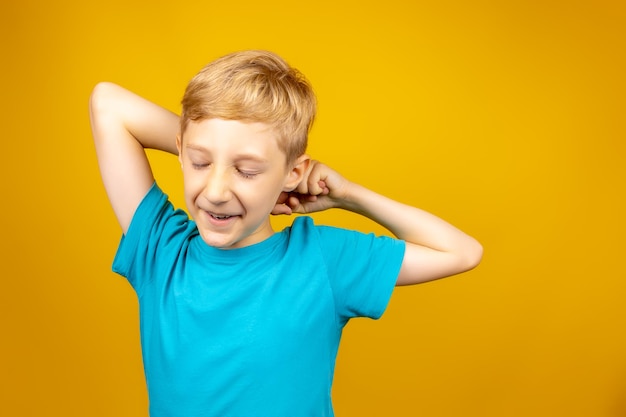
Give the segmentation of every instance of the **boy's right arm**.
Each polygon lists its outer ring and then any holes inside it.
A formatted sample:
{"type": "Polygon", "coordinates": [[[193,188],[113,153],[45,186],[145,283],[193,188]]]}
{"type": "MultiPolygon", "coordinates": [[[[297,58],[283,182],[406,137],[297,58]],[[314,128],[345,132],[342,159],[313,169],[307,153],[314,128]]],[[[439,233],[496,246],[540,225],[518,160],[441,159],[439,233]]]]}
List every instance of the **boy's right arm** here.
{"type": "Polygon", "coordinates": [[[176,154],[176,136],[179,130],[179,119],[177,115],[155,104],[148,101],[117,85],[105,82],[97,84],[90,97],[90,114],[92,130],[100,171],[108,197],[122,230],[126,233],[136,209],[152,185],[154,178],[144,149],[153,148],[176,154]]]}

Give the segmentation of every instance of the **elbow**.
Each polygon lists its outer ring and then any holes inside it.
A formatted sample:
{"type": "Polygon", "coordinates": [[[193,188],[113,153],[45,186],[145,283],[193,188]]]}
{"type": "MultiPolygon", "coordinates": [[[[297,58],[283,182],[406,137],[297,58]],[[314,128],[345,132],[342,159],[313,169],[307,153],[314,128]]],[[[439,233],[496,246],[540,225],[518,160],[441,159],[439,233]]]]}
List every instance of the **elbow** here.
{"type": "Polygon", "coordinates": [[[93,89],[89,98],[89,110],[91,123],[93,128],[106,109],[106,105],[105,104],[108,93],[108,83],[100,82],[93,89]]]}
{"type": "Polygon", "coordinates": [[[121,112],[120,108],[124,103],[122,101],[125,93],[124,89],[116,84],[104,81],[105,82],[98,82],[93,88],[89,98],[89,109],[92,120],[95,118],[120,117],[121,112]]]}
{"type": "Polygon", "coordinates": [[[94,86],[89,99],[89,111],[91,127],[94,141],[98,142],[102,140],[107,136],[106,132],[116,128],[121,123],[118,108],[120,104],[118,99],[119,89],[115,84],[108,82],[100,82],[94,86]]]}
{"type": "Polygon", "coordinates": [[[465,247],[463,260],[464,264],[464,271],[468,271],[477,267],[480,263],[482,259],[483,255],[483,246],[476,240],[470,237],[470,241],[465,247]]]}
{"type": "Polygon", "coordinates": [[[109,107],[108,102],[111,101],[112,90],[114,89],[114,84],[107,82],[100,82],[95,85],[91,93],[89,101],[89,106],[92,117],[100,112],[104,111],[109,107]]]}

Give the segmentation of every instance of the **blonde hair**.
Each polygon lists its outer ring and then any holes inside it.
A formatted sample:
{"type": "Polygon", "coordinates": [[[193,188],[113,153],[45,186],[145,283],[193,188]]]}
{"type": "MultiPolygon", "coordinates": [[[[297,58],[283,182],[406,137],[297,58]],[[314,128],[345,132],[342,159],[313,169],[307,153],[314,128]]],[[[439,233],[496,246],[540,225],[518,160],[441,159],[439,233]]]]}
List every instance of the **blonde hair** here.
{"type": "Polygon", "coordinates": [[[297,70],[291,67],[280,57],[272,52],[251,50],[233,53],[222,57],[206,65],[188,84],[182,102],[181,127],[181,137],[190,121],[200,121],[205,119],[216,118],[246,122],[261,122],[271,125],[279,135],[278,142],[279,148],[286,154],[288,164],[306,152],[308,135],[316,114],[316,98],[311,86],[304,76],[297,70]]]}

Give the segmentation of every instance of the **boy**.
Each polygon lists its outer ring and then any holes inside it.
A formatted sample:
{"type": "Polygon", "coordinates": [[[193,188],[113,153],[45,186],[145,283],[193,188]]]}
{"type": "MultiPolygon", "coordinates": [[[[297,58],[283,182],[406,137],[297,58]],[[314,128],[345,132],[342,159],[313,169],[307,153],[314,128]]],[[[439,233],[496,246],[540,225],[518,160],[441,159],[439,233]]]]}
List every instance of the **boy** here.
{"type": "Polygon", "coordinates": [[[181,118],[111,83],[99,83],[93,91],[90,104],[93,134],[102,178],[112,206],[124,233],[112,268],[127,278],[139,297],[142,350],[152,416],[333,416],[330,394],[336,355],[343,326],[354,316],[380,317],[395,285],[414,284],[463,272],[479,264],[483,248],[472,238],[433,215],[389,199],[343,178],[335,171],[305,154],[307,137],[316,112],[315,96],[305,78],[276,55],[265,51],[246,51],[228,55],[211,63],[192,79],[184,94],[181,118]],[[338,207],[366,216],[389,229],[398,239],[315,225],[308,216],[297,217],[291,227],[277,233],[272,230],[269,214],[309,213],[338,207]],[[192,221],[180,210],[174,210],[165,195],[155,183],[144,149],[153,148],[177,154],[183,171],[185,200],[192,221]]]}

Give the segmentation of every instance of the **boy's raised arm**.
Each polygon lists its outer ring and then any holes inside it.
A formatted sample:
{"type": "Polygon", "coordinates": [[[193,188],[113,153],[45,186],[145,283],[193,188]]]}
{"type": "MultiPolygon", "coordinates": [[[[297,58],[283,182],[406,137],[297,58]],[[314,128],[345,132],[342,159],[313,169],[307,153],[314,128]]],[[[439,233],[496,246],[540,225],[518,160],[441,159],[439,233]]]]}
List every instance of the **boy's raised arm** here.
{"type": "Polygon", "coordinates": [[[179,120],[177,115],[140,97],[122,87],[106,82],[97,84],[90,97],[90,113],[92,130],[100,171],[107,194],[118,221],[125,234],[137,207],[151,186],[154,180],[144,149],[153,148],[176,154],[175,140],[179,129],[179,120]]]}
{"type": "Polygon", "coordinates": [[[294,194],[283,200],[288,208],[280,212],[286,214],[293,212],[307,213],[333,208],[342,208],[365,216],[384,226],[399,238],[406,241],[406,251],[398,279],[396,285],[411,285],[457,274],[473,268],[479,263],[482,257],[482,246],[475,239],[438,217],[423,210],[393,200],[368,189],[358,184],[348,181],[335,171],[320,163],[312,161],[306,174],[294,194]]]}
{"type": "Polygon", "coordinates": [[[438,217],[423,210],[395,201],[356,184],[351,184],[346,200],[348,209],[366,216],[384,226],[399,238],[406,241],[406,249],[401,269],[397,281],[397,285],[410,285],[446,277],[464,272],[477,266],[482,257],[482,247],[475,239],[438,217]]]}

